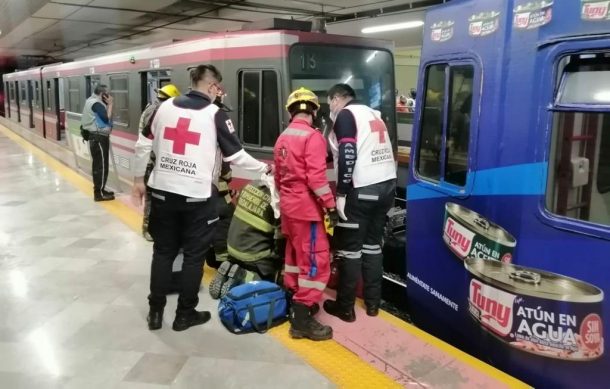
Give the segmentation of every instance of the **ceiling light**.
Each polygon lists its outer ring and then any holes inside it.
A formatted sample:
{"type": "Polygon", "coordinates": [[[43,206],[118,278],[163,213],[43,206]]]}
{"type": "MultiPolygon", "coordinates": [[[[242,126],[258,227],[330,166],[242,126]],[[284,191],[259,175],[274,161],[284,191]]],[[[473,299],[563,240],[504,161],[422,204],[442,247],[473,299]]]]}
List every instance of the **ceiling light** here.
{"type": "Polygon", "coordinates": [[[349,82],[353,77],[353,75],[349,75],[343,82],[345,84],[349,83],[349,82]]]}
{"type": "Polygon", "coordinates": [[[596,93],[595,93],[593,97],[596,101],[601,102],[606,102],[604,103],[610,102],[610,91],[600,91],[596,93]]]}
{"type": "Polygon", "coordinates": [[[377,51],[375,51],[366,59],[366,63],[368,63],[374,59],[377,53],[377,51]]]}
{"type": "Polygon", "coordinates": [[[382,32],[413,28],[419,27],[424,25],[424,21],[411,21],[402,23],[395,24],[391,24],[372,27],[367,27],[362,29],[361,32],[365,34],[382,32]]]}

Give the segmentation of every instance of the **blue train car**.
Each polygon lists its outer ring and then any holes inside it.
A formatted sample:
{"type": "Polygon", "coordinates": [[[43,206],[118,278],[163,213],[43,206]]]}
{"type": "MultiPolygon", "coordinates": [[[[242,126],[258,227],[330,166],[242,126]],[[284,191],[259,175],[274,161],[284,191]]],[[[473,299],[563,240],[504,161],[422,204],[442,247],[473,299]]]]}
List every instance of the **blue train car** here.
{"type": "Polygon", "coordinates": [[[610,380],[610,351],[604,348],[609,336],[610,300],[604,297],[610,289],[610,22],[609,1],[589,0],[455,0],[427,12],[407,195],[409,215],[407,224],[408,298],[414,321],[424,329],[536,387],[608,387],[610,380]]]}

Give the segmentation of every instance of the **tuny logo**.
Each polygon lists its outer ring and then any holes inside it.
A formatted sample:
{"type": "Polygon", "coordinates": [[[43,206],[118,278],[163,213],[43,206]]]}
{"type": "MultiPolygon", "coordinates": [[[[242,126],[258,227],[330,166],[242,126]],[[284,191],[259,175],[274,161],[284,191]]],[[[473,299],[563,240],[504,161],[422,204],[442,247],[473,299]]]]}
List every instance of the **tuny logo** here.
{"type": "Polygon", "coordinates": [[[474,236],[475,234],[458,223],[452,218],[448,217],[445,223],[444,230],[444,240],[455,253],[462,258],[466,257],[470,253],[474,236]]]}
{"type": "Polygon", "coordinates": [[[608,18],[608,13],[610,1],[600,1],[602,2],[584,3],[583,2],[581,14],[581,19],[586,20],[603,20],[608,18]]]}
{"type": "Polygon", "coordinates": [[[478,319],[482,325],[490,329],[501,336],[506,336],[510,333],[513,323],[513,306],[516,296],[502,291],[480,282],[476,279],[472,279],[470,284],[469,297],[470,304],[480,312],[478,319]]]}

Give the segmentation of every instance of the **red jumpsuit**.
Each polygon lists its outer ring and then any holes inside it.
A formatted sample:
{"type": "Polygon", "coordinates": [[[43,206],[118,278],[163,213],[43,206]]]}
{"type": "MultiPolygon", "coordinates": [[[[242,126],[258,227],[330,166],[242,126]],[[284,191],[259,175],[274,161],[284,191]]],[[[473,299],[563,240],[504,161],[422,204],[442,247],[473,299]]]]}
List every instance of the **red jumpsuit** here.
{"type": "Polygon", "coordinates": [[[326,174],[326,141],[321,133],[301,119],[294,119],[279,137],[274,147],[275,179],[280,195],[281,225],[287,240],[285,259],[284,282],[287,289],[294,292],[293,301],[310,307],[320,300],[330,275],[330,262],[329,245],[323,222],[324,208],[329,209],[335,207],[334,197],[331,191],[326,174]]]}

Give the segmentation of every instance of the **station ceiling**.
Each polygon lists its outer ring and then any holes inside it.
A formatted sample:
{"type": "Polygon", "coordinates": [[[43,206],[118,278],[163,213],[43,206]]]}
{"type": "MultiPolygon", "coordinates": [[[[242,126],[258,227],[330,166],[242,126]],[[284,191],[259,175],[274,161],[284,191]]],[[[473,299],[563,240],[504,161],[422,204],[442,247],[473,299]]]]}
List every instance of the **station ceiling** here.
{"type": "MultiPolygon", "coordinates": [[[[365,27],[414,20],[422,20],[425,8],[449,0],[394,0],[388,1],[360,0],[169,0],[0,0],[0,56],[37,57],[53,60],[67,60],[132,48],[158,42],[168,42],[200,36],[214,32],[239,30],[245,23],[278,17],[305,20],[325,20],[328,33],[362,36],[361,29],[365,27]]],[[[368,35],[375,38],[393,40],[399,49],[420,46],[422,38],[422,27],[414,29],[368,35]]]]}

